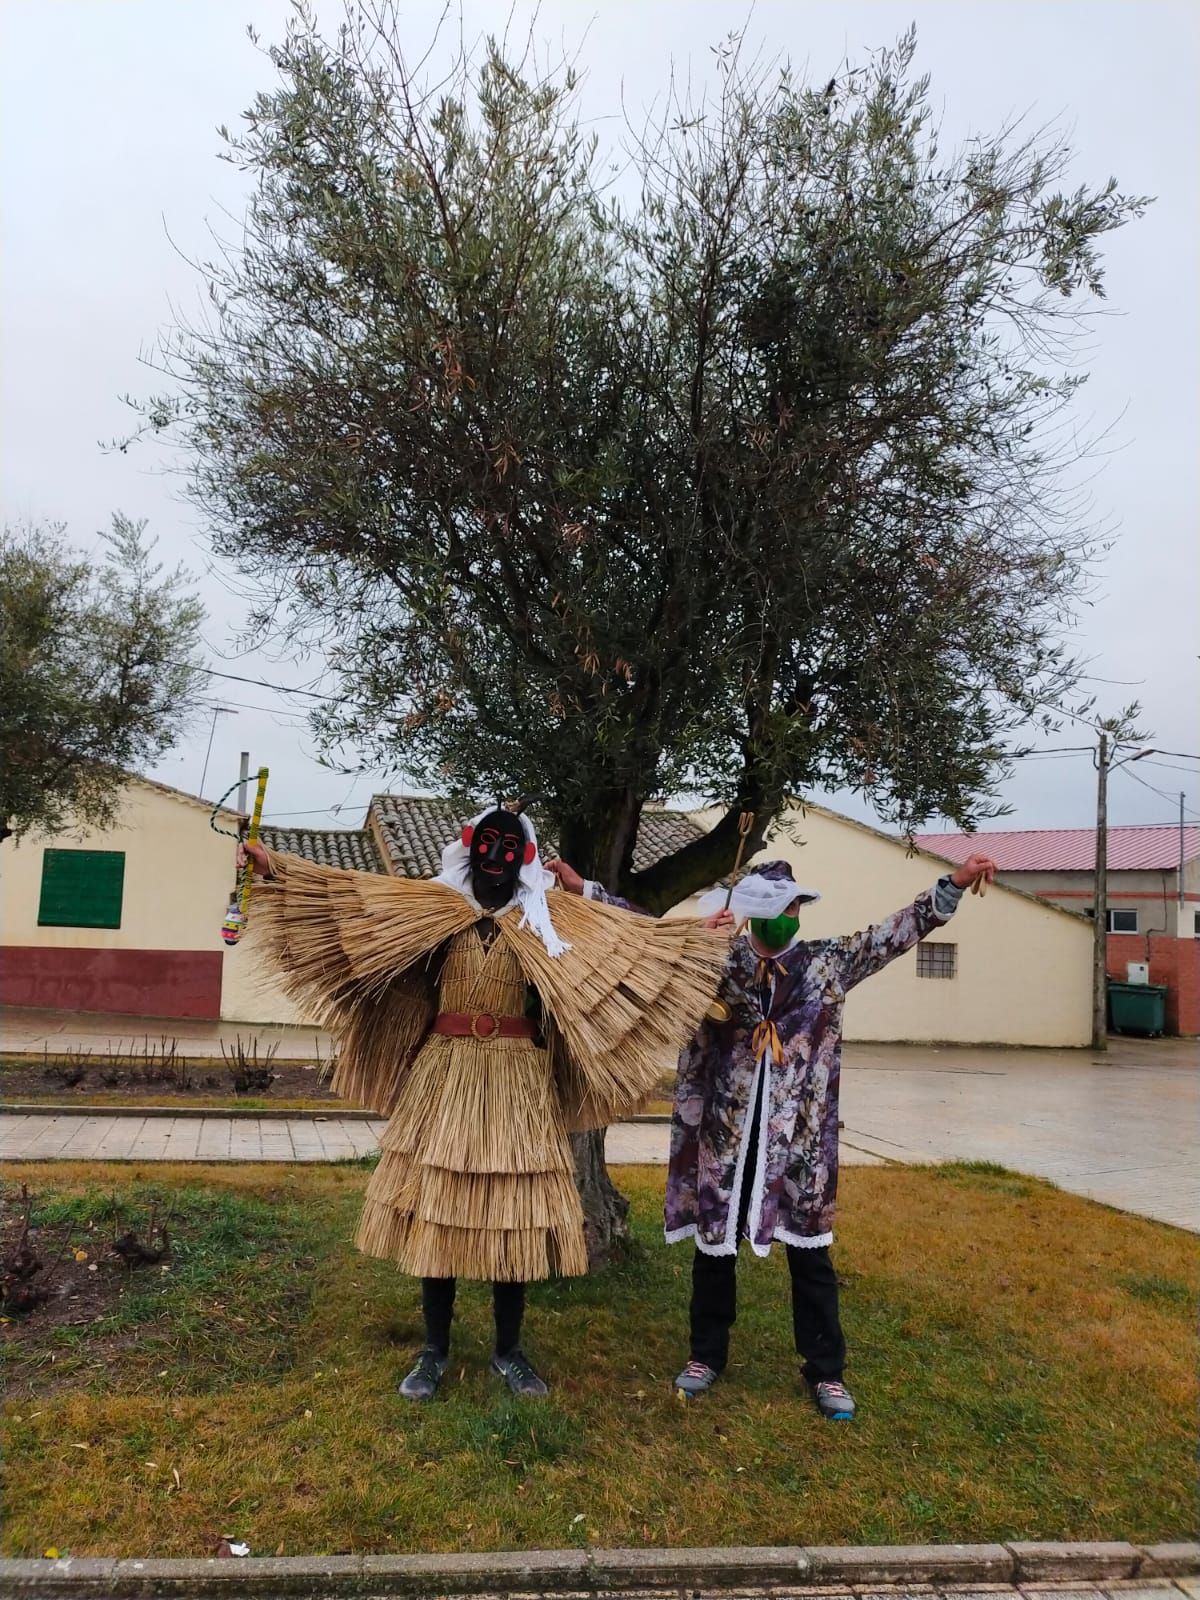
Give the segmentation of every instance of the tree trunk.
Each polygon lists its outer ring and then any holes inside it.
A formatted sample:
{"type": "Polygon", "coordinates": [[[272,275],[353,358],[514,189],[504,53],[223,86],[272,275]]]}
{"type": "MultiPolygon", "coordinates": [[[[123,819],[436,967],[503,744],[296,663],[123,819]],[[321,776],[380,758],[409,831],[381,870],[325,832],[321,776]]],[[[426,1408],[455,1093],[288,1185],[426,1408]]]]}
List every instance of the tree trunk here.
{"type": "Polygon", "coordinates": [[[613,1186],[605,1161],[603,1130],[572,1136],[576,1183],[583,1205],[589,1268],[593,1270],[620,1256],[628,1234],[628,1200],[613,1186]]]}
{"type": "MultiPolygon", "coordinates": [[[[621,858],[631,856],[641,803],[629,790],[598,790],[593,816],[573,819],[560,830],[564,857],[584,875],[613,890],[619,881],[621,858]]],[[[575,1182],[582,1202],[589,1267],[593,1270],[620,1256],[628,1234],[629,1201],[612,1182],[605,1160],[605,1130],[572,1136],[575,1182]]]]}

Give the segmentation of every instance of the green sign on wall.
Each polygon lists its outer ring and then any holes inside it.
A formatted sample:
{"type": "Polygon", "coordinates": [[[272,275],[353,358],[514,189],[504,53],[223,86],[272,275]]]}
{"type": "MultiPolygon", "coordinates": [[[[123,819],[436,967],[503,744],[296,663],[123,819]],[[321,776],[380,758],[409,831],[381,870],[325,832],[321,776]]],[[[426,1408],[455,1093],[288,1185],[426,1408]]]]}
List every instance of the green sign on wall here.
{"type": "Polygon", "coordinates": [[[119,928],[121,924],[125,859],[125,852],[61,849],[45,849],[38,920],[40,926],[119,928]]]}

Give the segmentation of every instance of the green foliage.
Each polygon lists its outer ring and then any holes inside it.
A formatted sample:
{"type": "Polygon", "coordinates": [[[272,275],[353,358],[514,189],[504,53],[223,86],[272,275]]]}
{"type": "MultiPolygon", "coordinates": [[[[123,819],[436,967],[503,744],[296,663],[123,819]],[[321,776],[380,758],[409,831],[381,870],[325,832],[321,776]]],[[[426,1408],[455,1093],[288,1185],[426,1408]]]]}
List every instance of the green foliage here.
{"type": "Polygon", "coordinates": [[[1064,413],[1081,381],[1072,350],[1090,301],[1104,293],[1098,241],[1144,207],[1114,186],[1058,192],[1071,152],[1052,137],[1001,132],[943,156],[912,34],[818,90],[740,62],[736,40],[719,52],[720,93],[699,105],[669,97],[661,122],[634,139],[614,189],[603,153],[579,128],[571,71],[538,77],[491,45],[427,94],[405,62],[387,6],[324,41],[303,13],[271,56],[280,82],[257,98],[226,153],[255,178],[245,246],[207,268],[214,319],[171,338],[164,356],[186,399],[147,407],[148,426],[179,422],[218,549],[263,585],[251,633],[320,649],[345,696],[314,719],[329,760],[345,746],[461,795],[536,792],[568,856],[656,908],[711,880],[732,863],[739,810],[754,809],[760,833],[789,797],[817,785],[853,785],[903,825],[939,812],[966,826],[989,812],[1006,735],[1059,699],[1077,674],[1060,641],[1091,552],[1064,413]],[[686,791],[731,808],[711,837],[644,873],[631,870],[638,817],[646,800],[686,791]]]}
{"type": "Polygon", "coordinates": [[[102,560],[96,564],[71,551],[60,527],[18,526],[0,530],[0,838],[34,829],[53,836],[76,822],[100,827],[112,820],[127,770],[150,764],[177,742],[195,705],[201,605],[187,591],[187,575],[181,570],[166,574],[153,560],[153,543],[144,539],[144,525],[116,514],[102,560]]]}

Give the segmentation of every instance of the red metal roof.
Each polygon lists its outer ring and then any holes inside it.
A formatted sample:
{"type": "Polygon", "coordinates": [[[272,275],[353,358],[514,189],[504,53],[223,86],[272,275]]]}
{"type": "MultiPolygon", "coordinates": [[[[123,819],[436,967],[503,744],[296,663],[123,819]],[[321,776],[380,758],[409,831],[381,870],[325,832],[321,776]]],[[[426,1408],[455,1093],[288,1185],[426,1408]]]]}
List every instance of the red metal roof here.
{"type": "MultiPolygon", "coordinates": [[[[991,856],[1001,871],[1093,872],[1095,860],[1095,829],[1079,829],[1009,830],[973,833],[917,833],[915,843],[922,849],[959,864],[976,852],[991,856]]],[[[1179,867],[1180,831],[1176,824],[1109,827],[1107,852],[1109,870],[1167,870],[1179,867]]],[[[1200,825],[1184,828],[1184,858],[1190,860],[1200,854],[1200,825]]]]}

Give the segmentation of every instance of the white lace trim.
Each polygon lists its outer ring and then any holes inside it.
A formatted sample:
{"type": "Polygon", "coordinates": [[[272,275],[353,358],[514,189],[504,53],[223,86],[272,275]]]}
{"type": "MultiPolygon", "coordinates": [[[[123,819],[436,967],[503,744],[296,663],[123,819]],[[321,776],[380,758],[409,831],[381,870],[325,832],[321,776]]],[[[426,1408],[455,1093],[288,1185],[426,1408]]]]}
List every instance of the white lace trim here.
{"type": "MultiPolygon", "coordinates": [[[[702,1253],[711,1256],[725,1256],[737,1254],[736,1247],[729,1247],[724,1244],[712,1245],[699,1238],[697,1224],[689,1224],[673,1229],[664,1229],[664,1239],[668,1245],[694,1239],[698,1250],[702,1253]]],[[[822,1248],[833,1244],[833,1235],[831,1231],[816,1235],[801,1235],[777,1226],[772,1236],[772,1242],[778,1242],[800,1248],[822,1248]]],[[[770,1244],[761,1248],[752,1244],[753,1252],[761,1258],[768,1257],[770,1244]]]]}
{"type": "MultiPolygon", "coordinates": [[[[738,1253],[738,1226],[742,1186],[744,1181],[747,1149],[746,1127],[755,1106],[765,1061],[761,1057],[756,1064],[746,1109],[743,1114],[739,1132],[739,1144],[723,1244],[720,1249],[705,1252],[725,1255],[738,1253]]],[[[759,1161],[762,1157],[761,1137],[759,1143],[759,1161]]],[[[746,1225],[750,1226],[749,1214],[746,1225]]],[[[756,1197],[752,1197],[752,1208],[756,1197]]],[[[706,1249],[702,1243],[699,1248],[706,1249]]]]}
{"type": "MultiPolygon", "coordinates": [[[[761,1092],[762,1097],[758,1133],[754,1188],[747,1214],[747,1236],[756,1255],[765,1256],[769,1250],[769,1245],[760,1249],[756,1242],[761,1218],[764,1193],[772,1080],[771,1073],[773,1054],[769,1051],[763,1055],[760,1071],[762,1077],[761,1092]]],[[[740,1212],[740,1190],[738,1196],[738,1209],[740,1212]]]]}
{"type": "Polygon", "coordinates": [[[799,1248],[820,1248],[830,1246],[833,1241],[832,1231],[816,1235],[801,1235],[785,1229],[776,1227],[773,1238],[784,1244],[799,1248]]]}

